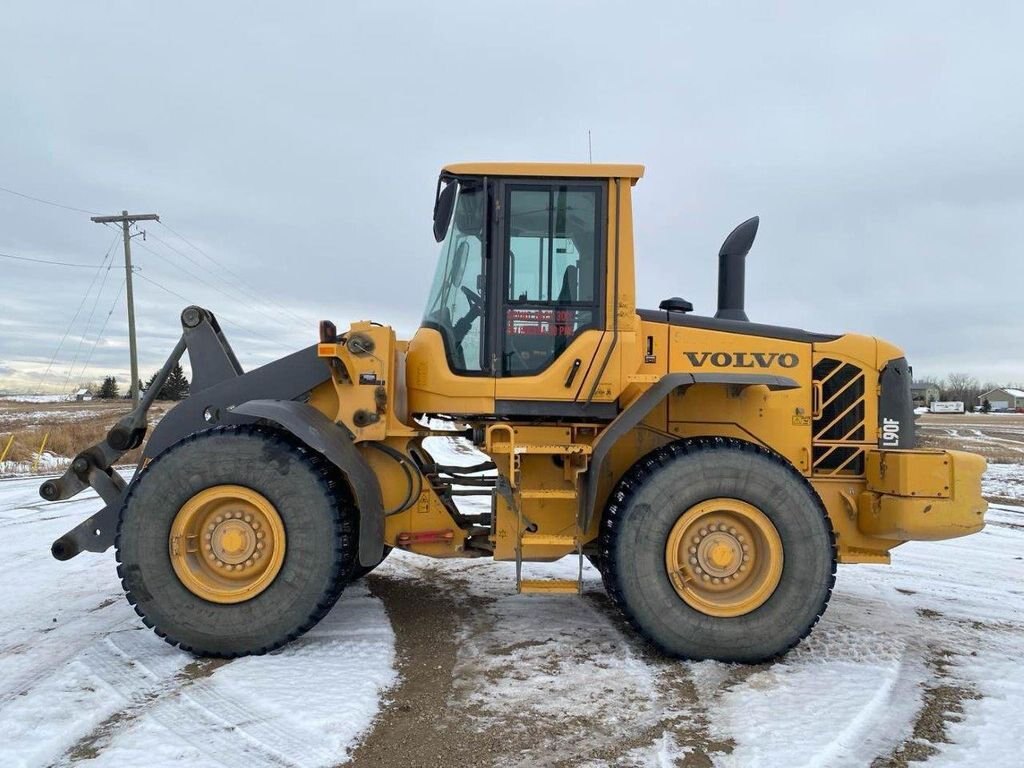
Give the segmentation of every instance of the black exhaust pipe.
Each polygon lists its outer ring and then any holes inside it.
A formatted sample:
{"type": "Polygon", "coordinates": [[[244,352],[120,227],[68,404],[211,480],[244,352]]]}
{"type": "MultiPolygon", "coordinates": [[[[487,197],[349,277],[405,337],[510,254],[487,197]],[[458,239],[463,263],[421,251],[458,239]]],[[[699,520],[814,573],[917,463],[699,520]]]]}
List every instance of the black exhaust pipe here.
{"type": "Polygon", "coordinates": [[[744,309],[745,281],[745,259],[755,239],[759,224],[759,217],[755,216],[738,225],[726,238],[719,253],[718,309],[714,318],[749,321],[744,309]]]}

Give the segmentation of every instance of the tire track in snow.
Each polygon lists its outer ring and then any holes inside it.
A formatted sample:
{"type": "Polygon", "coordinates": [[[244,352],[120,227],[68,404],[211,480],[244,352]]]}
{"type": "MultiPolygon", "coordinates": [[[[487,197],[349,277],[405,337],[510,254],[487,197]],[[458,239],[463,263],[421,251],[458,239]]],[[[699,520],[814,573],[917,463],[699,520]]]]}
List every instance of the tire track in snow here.
{"type": "Polygon", "coordinates": [[[217,660],[209,660],[188,662],[188,657],[182,652],[154,643],[150,631],[140,629],[112,634],[72,662],[83,667],[88,675],[123,699],[125,705],[110,714],[99,724],[67,750],[58,764],[65,765],[84,759],[97,757],[116,732],[141,716],[162,696],[173,693],[175,689],[190,684],[198,668],[209,674],[224,662],[217,660]]]}
{"type": "MultiPolygon", "coordinates": [[[[183,760],[193,765],[256,768],[333,765],[344,756],[351,739],[362,726],[352,714],[378,699],[382,679],[393,680],[390,665],[380,666],[389,656],[391,633],[379,602],[370,597],[361,585],[353,585],[331,614],[307,635],[274,654],[230,660],[198,659],[172,648],[145,630],[137,634],[158,656],[171,655],[186,663],[160,690],[141,692],[90,732],[64,757],[67,763],[84,756],[94,756],[104,764],[176,765],[183,760]]],[[[364,717],[367,726],[376,710],[374,705],[364,717]]]]}
{"type": "Polygon", "coordinates": [[[93,641],[59,666],[51,669],[0,710],[0,718],[5,724],[5,737],[10,751],[4,753],[16,764],[50,764],[60,759],[65,745],[72,746],[76,739],[94,730],[98,723],[120,711],[123,707],[157,695],[165,689],[185,660],[182,654],[158,651],[140,637],[147,633],[130,629],[93,641]],[[60,738],[36,738],[40,730],[53,732],[56,728],[60,738]]]}
{"type": "MultiPolygon", "coordinates": [[[[62,666],[74,662],[79,656],[90,656],[94,651],[95,645],[113,633],[124,631],[130,625],[135,623],[134,617],[127,617],[111,625],[90,630],[79,642],[70,642],[66,632],[52,632],[50,627],[42,630],[43,635],[0,649],[0,656],[29,650],[40,659],[36,665],[27,667],[20,673],[11,673],[4,681],[4,691],[0,692],[0,707],[23,696],[45,679],[60,674],[62,666]]],[[[108,598],[89,611],[98,612],[114,605],[116,601],[112,601],[108,598]]]]}
{"type": "Polygon", "coordinates": [[[963,715],[963,701],[980,699],[981,695],[974,686],[954,680],[950,672],[950,665],[956,654],[946,650],[934,650],[927,663],[936,675],[924,690],[922,705],[914,721],[912,733],[886,756],[876,758],[871,764],[871,768],[906,768],[911,762],[924,761],[939,752],[936,744],[949,742],[947,724],[963,715]]]}

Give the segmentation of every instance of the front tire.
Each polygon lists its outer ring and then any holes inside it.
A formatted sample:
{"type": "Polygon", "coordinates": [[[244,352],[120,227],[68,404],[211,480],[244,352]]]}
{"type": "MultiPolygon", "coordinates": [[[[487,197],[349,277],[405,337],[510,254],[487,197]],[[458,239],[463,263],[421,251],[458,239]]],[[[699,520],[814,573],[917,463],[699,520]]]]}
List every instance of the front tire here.
{"type": "Polygon", "coordinates": [[[710,438],[673,443],[647,455],[629,470],[612,493],[602,521],[600,544],[603,578],[610,596],[642,634],[671,656],[756,664],[783,654],[806,636],[825,610],[835,580],[835,538],[827,514],[812,487],[784,459],[748,443],[730,439],[710,438]]]}
{"type": "Polygon", "coordinates": [[[264,653],[285,644],[313,627],[335,604],[356,563],[356,513],[347,487],[331,464],[286,433],[260,426],[215,428],[184,439],[151,462],[131,488],[122,511],[115,544],[118,570],[127,598],[146,623],[168,642],[198,655],[228,657],[264,653]]]}

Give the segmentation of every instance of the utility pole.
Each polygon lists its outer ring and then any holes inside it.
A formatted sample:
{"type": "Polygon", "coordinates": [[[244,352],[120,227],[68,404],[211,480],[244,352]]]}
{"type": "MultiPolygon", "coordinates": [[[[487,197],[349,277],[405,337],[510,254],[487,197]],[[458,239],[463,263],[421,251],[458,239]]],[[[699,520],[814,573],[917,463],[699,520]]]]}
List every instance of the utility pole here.
{"type": "Polygon", "coordinates": [[[90,217],[93,222],[102,224],[113,223],[120,223],[122,227],[126,276],[126,286],[130,355],[131,379],[130,389],[133,407],[138,405],[139,401],[138,383],[139,379],[138,366],[133,293],[130,243],[131,239],[130,226],[139,221],[159,221],[159,214],[129,214],[127,210],[123,210],[121,215],[90,217]]]}

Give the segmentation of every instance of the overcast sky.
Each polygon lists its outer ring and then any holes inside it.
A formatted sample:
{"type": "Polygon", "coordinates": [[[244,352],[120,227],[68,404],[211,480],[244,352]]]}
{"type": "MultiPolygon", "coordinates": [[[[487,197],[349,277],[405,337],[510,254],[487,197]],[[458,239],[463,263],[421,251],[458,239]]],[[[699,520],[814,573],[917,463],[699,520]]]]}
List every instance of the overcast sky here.
{"type": "MultiPolygon", "coordinates": [[[[1024,216],[1024,6],[1018,3],[634,3],[612,2],[255,3],[6,2],[0,20],[0,187],[99,213],[157,212],[171,229],[149,223],[147,241],[134,240],[135,288],[143,378],[161,364],[179,333],[178,312],[188,302],[214,309],[247,368],[314,342],[317,319],[383,321],[407,335],[416,330],[437,252],[429,224],[437,171],[447,162],[484,159],[586,161],[589,128],[595,161],[645,163],[648,172],[634,192],[639,305],[653,307],[668,294],[689,298],[701,315],[715,312],[717,248],[733,225],[759,213],[760,234],[748,261],[747,306],[750,319],[823,331],[856,331],[882,336],[904,347],[918,376],[964,371],[994,382],[1024,381],[1024,273],[1018,241],[1024,216]]],[[[0,390],[55,389],[112,373],[129,380],[122,269],[101,272],[0,259],[0,390]],[[50,362],[79,305],[83,307],[51,366],[50,362]]],[[[114,266],[122,264],[115,232],[77,213],[0,192],[0,254],[99,265],[113,243],[114,266]]]]}

